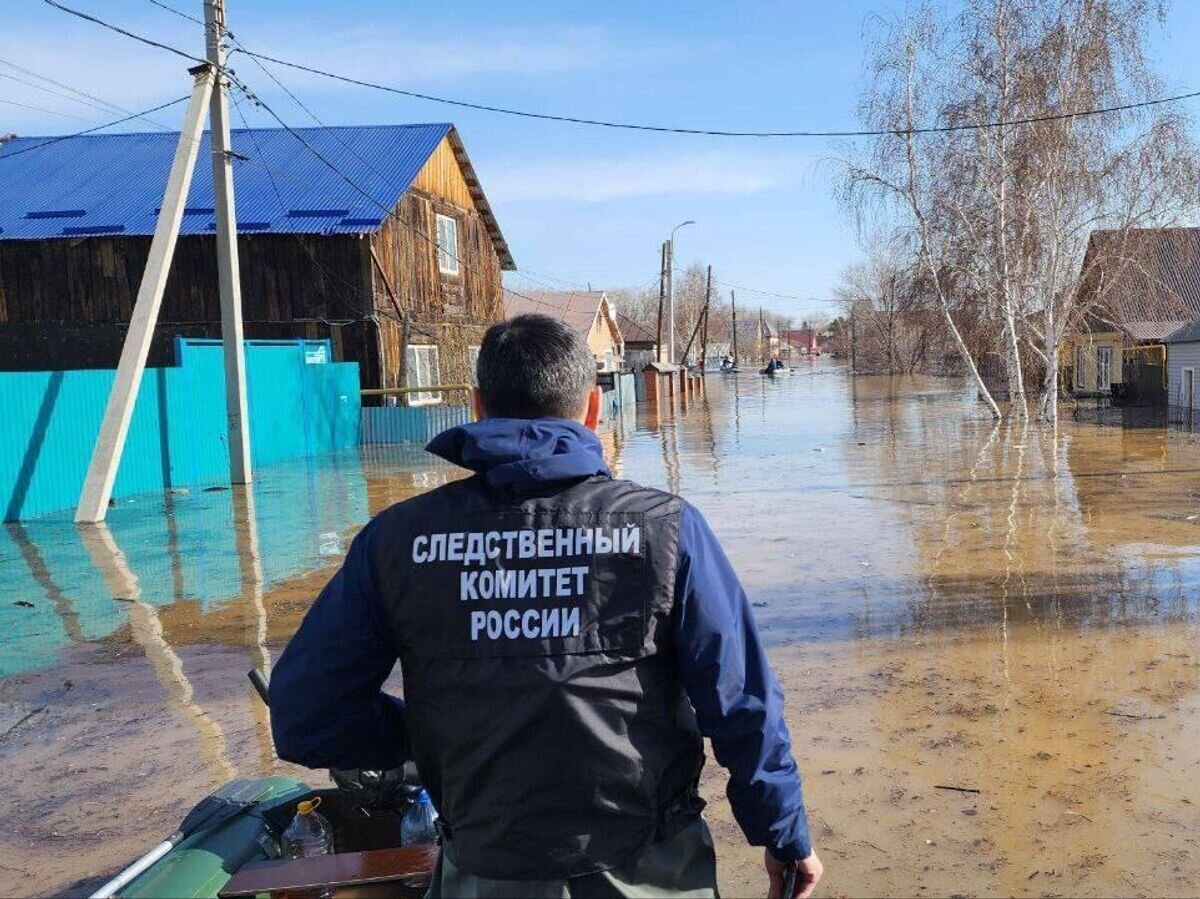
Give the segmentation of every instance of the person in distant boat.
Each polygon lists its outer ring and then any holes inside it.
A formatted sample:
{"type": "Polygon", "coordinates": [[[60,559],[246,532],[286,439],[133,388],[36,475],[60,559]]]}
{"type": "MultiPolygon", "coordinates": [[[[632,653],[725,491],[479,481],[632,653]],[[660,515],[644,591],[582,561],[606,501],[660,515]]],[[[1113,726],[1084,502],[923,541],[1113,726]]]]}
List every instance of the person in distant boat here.
{"type": "Polygon", "coordinates": [[[733,368],[735,363],[732,356],[727,354],[723,359],[721,365],[722,370],[727,371],[733,368]]]}
{"type": "Polygon", "coordinates": [[[727,796],[748,842],[762,847],[771,896],[808,897],[821,877],[784,716],[784,697],[759,638],[749,602],[727,557],[700,512],[677,496],[612,477],[595,432],[602,404],[591,351],[571,327],[543,315],[523,315],[492,326],[481,343],[473,401],[478,420],[440,433],[426,449],[475,473],[380,512],[355,538],[340,570],[321,593],[275,667],[269,693],[273,734],[279,758],[315,768],[391,769],[413,759],[440,815],[442,848],[428,896],[716,896],[716,855],[698,791],[705,735],[729,774],[727,796]],[[381,690],[398,659],[402,667],[404,701],[381,690]]]}
{"type": "Polygon", "coordinates": [[[768,374],[776,372],[777,366],[776,362],[774,359],[770,359],[767,365],[766,370],[768,374]]]}

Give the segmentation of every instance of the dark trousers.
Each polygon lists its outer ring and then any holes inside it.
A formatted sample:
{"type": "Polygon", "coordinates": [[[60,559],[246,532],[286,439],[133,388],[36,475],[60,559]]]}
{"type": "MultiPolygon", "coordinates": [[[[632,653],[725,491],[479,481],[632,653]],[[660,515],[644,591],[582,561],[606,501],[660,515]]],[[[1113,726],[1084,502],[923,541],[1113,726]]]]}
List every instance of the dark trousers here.
{"type": "Polygon", "coordinates": [[[707,899],[718,896],[715,853],[711,835],[703,818],[698,819],[675,835],[653,844],[637,858],[610,870],[565,880],[529,881],[499,880],[476,877],[458,869],[441,853],[426,899],[501,899],[505,897],[528,897],[536,899],[632,899],[639,896],[648,899],[707,899]]]}

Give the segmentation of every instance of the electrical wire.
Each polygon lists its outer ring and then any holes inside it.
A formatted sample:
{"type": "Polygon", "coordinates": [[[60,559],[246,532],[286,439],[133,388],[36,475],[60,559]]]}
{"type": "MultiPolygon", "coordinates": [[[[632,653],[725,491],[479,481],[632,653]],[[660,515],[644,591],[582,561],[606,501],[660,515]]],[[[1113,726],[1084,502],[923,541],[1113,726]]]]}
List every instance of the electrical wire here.
{"type": "Polygon", "coordinates": [[[727,281],[714,278],[714,283],[726,287],[744,291],[755,294],[779,299],[790,300],[813,303],[825,303],[832,301],[816,297],[804,297],[796,295],[780,293],[762,289],[732,283],[727,281]]]}
{"type": "MultiPolygon", "coordinates": [[[[445,249],[433,238],[403,219],[389,206],[379,201],[323,154],[282,118],[241,79],[227,70],[232,85],[243,92],[248,100],[261,108],[326,167],[344,181],[353,189],[399,224],[419,238],[458,263],[460,269],[486,279],[486,275],[469,265],[455,253],[445,249]]],[[[553,304],[505,286],[501,282],[501,290],[539,306],[552,310],[560,316],[564,314],[563,310],[553,304]]]]}
{"type": "MultiPolygon", "coordinates": [[[[748,138],[849,138],[935,134],[991,129],[1110,114],[1183,101],[1200,97],[1200,90],[1145,100],[1094,108],[1056,113],[1048,113],[1012,119],[896,129],[743,131],[681,127],[596,119],[579,116],[548,114],[455,99],[403,89],[344,75],[239,47],[233,51],[268,62],[349,84],[412,98],[468,109],[530,119],[613,129],[702,136],[748,138]]],[[[52,7],[150,46],[159,48],[195,62],[206,62],[180,49],[133,32],[53,0],[42,0],[52,7]]]]}
{"type": "MultiPolygon", "coordinates": [[[[0,59],[0,64],[34,78],[69,92],[81,98],[75,102],[94,101],[86,105],[92,105],[109,115],[115,112],[129,114],[133,114],[132,110],[106,100],[93,94],[29,69],[25,67],[6,59],[0,59]]],[[[142,120],[163,130],[169,131],[174,130],[152,119],[146,118],[142,120]]],[[[22,82],[41,90],[48,90],[38,85],[28,82],[22,82]]],[[[5,75],[14,80],[19,80],[10,75],[5,75]]]]}
{"type": "Polygon", "coordinates": [[[206,23],[200,18],[176,8],[159,0],[148,0],[151,4],[179,17],[202,26],[206,26],[206,23]]]}
{"type": "Polygon", "coordinates": [[[1200,90],[1142,101],[1061,113],[1049,113],[1015,119],[900,129],[756,131],[721,130],[655,125],[534,112],[455,99],[402,89],[331,72],[241,48],[245,55],[345,83],[445,105],[523,118],[613,129],[700,136],[747,138],[844,138],[919,135],[990,129],[1109,114],[1182,101],[1200,97],[1200,90]]]}
{"type": "Polygon", "coordinates": [[[143,111],[87,129],[70,134],[57,136],[38,143],[9,152],[5,152],[0,147],[0,162],[47,146],[81,137],[136,119],[143,119],[148,115],[168,108],[188,100],[189,96],[185,95],[143,111]]]}
{"type": "MultiPolygon", "coordinates": [[[[350,282],[321,262],[312,249],[298,234],[292,233],[292,237],[314,265],[329,279],[339,281],[350,295],[360,297],[374,307],[375,299],[373,294],[350,282]]],[[[245,127],[259,157],[264,157],[255,130],[250,127],[238,96],[232,93],[235,110],[245,127]]],[[[369,313],[360,306],[353,302],[344,293],[337,299],[360,316],[354,321],[374,321],[380,313],[369,313]]],[[[262,166],[266,173],[281,210],[286,212],[287,207],[284,202],[273,171],[263,161],[262,166]]],[[[382,311],[383,317],[402,325],[406,324],[402,318],[392,314],[386,309],[382,311]]],[[[410,321],[409,326],[422,335],[436,340],[435,336],[429,333],[410,321]]],[[[323,282],[320,288],[328,308],[330,296],[323,282]]]]}
{"type": "MultiPolygon", "coordinates": [[[[1138,103],[1085,111],[1034,117],[1018,120],[902,130],[842,132],[734,132],[652,126],[531,113],[440,98],[342,76],[247,49],[239,43],[235,50],[257,61],[266,74],[325,129],[329,130],[293,92],[289,90],[260,63],[264,61],[357,85],[427,100],[512,115],[597,126],[677,133],[748,137],[796,137],[875,136],[897,134],[959,131],[973,128],[996,127],[1106,113],[1160,104],[1200,96],[1200,91],[1138,103]]],[[[395,214],[393,210],[381,203],[322,154],[289,125],[226,66],[224,74],[256,105],[261,108],[320,161],[356,191],[417,236],[445,252],[434,240],[395,214]]],[[[128,30],[53,0],[42,0],[50,6],[150,46],[159,48],[196,62],[207,62],[179,49],[128,30]]],[[[804,301],[810,299],[724,283],[728,286],[767,296],[804,301]]],[[[542,306],[554,308],[551,304],[502,285],[502,291],[542,306]]],[[[150,0],[153,4],[195,22],[199,20],[156,0],[150,0]]],[[[463,269],[474,271],[455,254],[449,253],[463,269]]]]}
{"type": "Polygon", "coordinates": [[[0,72],[0,79],[6,79],[26,86],[38,91],[70,101],[102,112],[107,115],[111,115],[113,110],[81,98],[73,96],[65,92],[41,85],[34,81],[4,72],[0,72]]]}
{"type": "Polygon", "coordinates": [[[88,122],[94,120],[76,115],[62,112],[35,105],[0,98],[0,102],[11,106],[39,112],[78,121],[88,122]]]}
{"type": "MultiPolygon", "coordinates": [[[[255,59],[257,65],[291,100],[352,155],[383,181],[400,193],[401,188],[364,158],[332,128],[323,121],[290,89],[262,63],[255,59]]],[[[523,268],[517,274],[545,289],[560,293],[561,288],[538,277],[541,273],[531,271],[523,268]]],[[[583,283],[570,281],[550,275],[540,276],[579,289],[588,289],[583,283]]],[[[249,128],[248,123],[239,105],[238,110],[244,125],[249,128]]],[[[154,0],[155,5],[163,5],[154,0]]],[[[276,186],[272,176],[272,186],[276,186]]],[[[278,199],[278,191],[276,187],[276,194],[278,199]]],[[[259,148],[260,158],[262,154],[259,148]]]]}

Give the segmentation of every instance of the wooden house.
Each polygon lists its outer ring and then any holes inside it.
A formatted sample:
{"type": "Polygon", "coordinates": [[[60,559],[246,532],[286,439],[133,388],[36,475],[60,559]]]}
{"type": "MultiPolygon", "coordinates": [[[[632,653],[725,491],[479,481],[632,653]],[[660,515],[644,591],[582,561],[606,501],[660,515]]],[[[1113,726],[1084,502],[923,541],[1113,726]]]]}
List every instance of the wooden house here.
{"type": "Polygon", "coordinates": [[[1093,232],[1089,241],[1081,271],[1079,308],[1088,310],[1061,353],[1065,387],[1078,395],[1108,394],[1115,385],[1148,401],[1166,402],[1166,338],[1200,315],[1200,227],[1093,232]]]}
{"type": "Polygon", "coordinates": [[[780,343],[778,334],[766,319],[760,316],[741,319],[737,322],[737,342],[739,361],[748,364],[763,364],[779,355],[780,343]]]}
{"type": "Polygon", "coordinates": [[[522,314],[537,313],[560,319],[585,338],[595,357],[598,372],[617,372],[623,369],[624,340],[613,305],[604,291],[555,292],[532,292],[514,293],[509,291],[505,299],[505,316],[509,318],[522,314]]]}
{"type": "MultiPolygon", "coordinates": [[[[328,338],[337,360],[358,362],[363,388],[466,383],[484,329],[503,315],[501,271],[516,267],[456,129],[451,124],[234,130],[235,196],[246,338],[328,338]]],[[[18,138],[0,145],[0,370],[50,370],[115,367],[127,329],[178,134],[134,133],[58,139],[18,138]]],[[[207,134],[200,151],[150,356],[150,365],[171,365],[175,336],[214,337],[221,333],[209,146],[207,134]]],[[[439,402],[438,393],[412,396],[412,402],[439,402]]]]}

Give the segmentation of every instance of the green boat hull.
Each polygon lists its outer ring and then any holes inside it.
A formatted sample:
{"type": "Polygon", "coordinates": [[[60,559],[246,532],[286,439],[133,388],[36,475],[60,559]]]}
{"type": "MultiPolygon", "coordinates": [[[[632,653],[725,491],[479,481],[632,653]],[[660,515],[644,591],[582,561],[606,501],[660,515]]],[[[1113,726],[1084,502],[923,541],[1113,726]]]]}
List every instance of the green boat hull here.
{"type": "Polygon", "coordinates": [[[263,813],[284,804],[293,803],[312,791],[308,785],[292,778],[273,776],[260,780],[264,795],[258,803],[220,826],[199,832],[184,840],[119,893],[129,899],[158,899],[163,896],[184,899],[215,898],[237,870],[251,862],[280,857],[277,838],[266,824],[263,813]]]}

